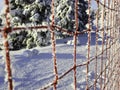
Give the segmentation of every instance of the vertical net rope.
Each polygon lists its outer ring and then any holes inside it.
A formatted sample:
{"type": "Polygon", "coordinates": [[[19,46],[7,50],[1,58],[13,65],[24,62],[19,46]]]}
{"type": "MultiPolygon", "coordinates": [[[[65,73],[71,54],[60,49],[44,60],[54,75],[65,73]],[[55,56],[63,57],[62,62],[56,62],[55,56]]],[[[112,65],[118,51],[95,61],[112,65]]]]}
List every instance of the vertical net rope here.
{"type": "Polygon", "coordinates": [[[91,0],[88,0],[88,34],[87,38],[88,36],[87,47],[87,58],[86,71],[86,90],[89,90],[89,75],[88,77],[89,70],[90,58],[90,54],[91,48],[90,50],[91,44],[90,46],[91,42],[91,24],[90,26],[91,22],[90,13],[92,12],[90,11],[91,5],[91,0]]]}
{"type": "Polygon", "coordinates": [[[77,37],[78,25],[78,21],[79,23],[78,18],[78,0],[75,0],[75,27],[74,40],[74,53],[73,51],[74,55],[74,67],[73,65],[74,69],[74,90],[76,90],[77,81],[76,74],[76,67],[77,63],[76,62],[76,53],[77,45],[76,47],[77,43],[77,37]]]}
{"type": "Polygon", "coordinates": [[[10,19],[8,15],[9,13],[10,15],[9,6],[9,1],[8,0],[4,0],[6,8],[5,7],[5,11],[6,25],[5,23],[6,27],[5,25],[3,31],[4,45],[5,52],[6,64],[6,71],[7,77],[6,77],[8,81],[8,88],[9,90],[13,90],[13,86],[12,75],[11,63],[9,51],[9,46],[7,38],[9,30],[10,31],[11,31],[10,24],[10,19]]]}
{"type": "MultiPolygon", "coordinates": [[[[104,21],[105,18],[104,19],[105,16],[104,12],[105,14],[105,7],[106,6],[102,6],[102,32],[101,30],[102,36],[102,49],[101,62],[101,66],[99,67],[101,67],[100,71],[102,72],[103,71],[104,61],[103,63],[104,53],[104,42],[105,38],[104,40],[105,30],[105,24],[104,26],[105,22],[105,19],[104,21]]],[[[103,81],[103,80],[102,76],[103,78],[103,73],[101,73],[101,77],[100,81],[101,85],[100,83],[100,89],[102,90],[103,88],[102,89],[103,85],[102,87],[103,83],[102,85],[103,81]]],[[[103,0],[102,4],[103,3],[105,5],[106,4],[106,0],[103,0]]],[[[105,68],[105,70],[106,70],[106,69],[105,68]]]]}
{"type": "Polygon", "coordinates": [[[54,69],[55,76],[54,85],[54,90],[56,90],[57,89],[56,84],[57,86],[58,76],[57,65],[56,52],[56,44],[54,30],[54,0],[52,0],[51,7],[52,5],[52,19],[51,30],[51,34],[52,48],[52,53],[53,57],[54,69]]]}

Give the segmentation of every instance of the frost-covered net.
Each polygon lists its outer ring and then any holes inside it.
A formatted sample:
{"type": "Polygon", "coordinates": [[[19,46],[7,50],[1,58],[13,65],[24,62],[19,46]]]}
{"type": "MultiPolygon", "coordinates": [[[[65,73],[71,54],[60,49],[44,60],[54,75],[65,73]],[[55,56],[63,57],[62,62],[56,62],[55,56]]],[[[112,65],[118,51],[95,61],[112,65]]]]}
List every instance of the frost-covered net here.
{"type": "MultiPolygon", "coordinates": [[[[38,89],[42,90],[46,89],[50,89],[73,90],[71,89],[78,90],[119,90],[120,86],[120,69],[119,71],[120,66],[119,62],[120,52],[119,54],[120,48],[119,40],[120,36],[119,18],[120,20],[119,13],[120,15],[119,7],[120,5],[119,0],[95,0],[97,7],[95,11],[91,12],[91,7],[92,3],[91,0],[59,0],[53,0],[48,2],[47,0],[10,0],[14,6],[11,5],[9,8],[9,1],[5,0],[6,7],[5,14],[5,23],[3,28],[2,26],[0,30],[3,34],[3,39],[0,40],[4,42],[4,47],[0,48],[4,51],[5,57],[4,59],[2,53],[0,58],[1,62],[0,70],[2,74],[0,74],[0,82],[4,82],[4,84],[0,83],[1,86],[0,89],[6,89],[8,85],[8,90],[18,89],[27,90],[31,88],[34,90],[38,89]],[[28,30],[28,29],[33,31],[28,33],[32,33],[33,37],[33,41],[29,38],[27,42],[28,48],[32,45],[40,45],[44,43],[48,45],[48,43],[52,46],[44,48],[36,49],[32,49],[26,50],[21,53],[12,55],[13,57],[10,56],[9,51],[10,48],[13,48],[10,41],[9,41],[7,36],[15,31],[23,31],[23,34],[25,34],[24,30],[28,30]],[[60,34],[64,35],[65,34],[67,38],[57,39],[56,34],[60,34]],[[43,37],[39,36],[36,30],[42,31],[43,29],[46,30],[42,33],[43,37]],[[13,17],[10,24],[10,17],[9,19],[10,12],[13,17]],[[10,7],[13,11],[12,14],[9,10],[10,7]],[[35,40],[36,41],[38,40],[38,42],[33,42],[35,40]],[[17,9],[14,11],[15,7],[17,9]],[[44,16],[45,12],[47,14],[44,16]],[[32,6],[29,5],[32,4],[32,6]],[[50,16],[50,18],[47,17],[50,16]]],[[[24,39],[17,33],[18,38],[16,41],[24,39]]],[[[17,43],[16,48],[20,48],[21,43],[17,43]]],[[[0,23],[1,26],[1,20],[0,23]]]]}

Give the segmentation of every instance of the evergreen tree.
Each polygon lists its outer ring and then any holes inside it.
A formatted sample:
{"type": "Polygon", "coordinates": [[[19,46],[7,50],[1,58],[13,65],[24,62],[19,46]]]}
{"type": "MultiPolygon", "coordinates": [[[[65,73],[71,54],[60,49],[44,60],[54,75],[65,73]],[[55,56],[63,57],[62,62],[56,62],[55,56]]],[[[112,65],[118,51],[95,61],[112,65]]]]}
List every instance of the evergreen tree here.
{"type": "MultiPolygon", "coordinates": [[[[43,23],[48,21],[48,17],[51,21],[51,16],[49,16],[51,13],[51,0],[11,0],[10,3],[11,9],[11,13],[12,21],[11,19],[12,25],[12,26],[16,26],[24,24],[27,25],[25,24],[29,25],[31,23],[35,25],[40,24],[42,25],[45,24],[43,23]]],[[[75,17],[74,13],[75,9],[74,7],[75,1],[73,0],[56,0],[54,1],[55,11],[55,24],[67,29],[71,32],[72,30],[72,33],[75,29],[75,17]]],[[[18,40],[19,43],[13,45],[13,47],[17,47],[16,46],[19,48],[25,47],[30,48],[37,46],[44,46],[48,44],[49,44],[50,40],[50,34],[49,34],[50,32],[42,30],[43,31],[32,30],[34,31],[30,30],[29,29],[29,33],[28,31],[24,37],[23,33],[22,33],[18,35],[18,33],[13,38],[23,37],[22,39],[18,40]],[[18,47],[18,44],[20,44],[20,47],[18,47]],[[23,41],[20,41],[21,40],[23,41]]],[[[78,9],[79,27],[79,31],[80,31],[86,28],[85,26],[88,21],[88,16],[86,12],[88,5],[87,1],[83,0],[78,0],[78,9]]],[[[63,35],[63,33],[61,32],[57,33],[59,32],[57,30],[56,35],[63,35]]],[[[11,40],[12,42],[10,43],[15,43],[15,40],[11,40]]],[[[10,36],[12,36],[11,34],[10,36]]]]}
{"type": "Polygon", "coordinates": [[[24,40],[26,36],[27,38],[27,31],[22,31],[18,32],[14,32],[10,33],[8,37],[9,41],[9,46],[11,50],[18,50],[25,47],[24,43],[23,45],[23,40],[24,40]]]}
{"type": "MultiPolygon", "coordinates": [[[[49,1],[47,0],[11,0],[10,3],[12,21],[11,19],[11,25],[14,26],[22,25],[22,24],[31,26],[32,23],[32,25],[43,24],[43,22],[47,22],[48,15],[50,12],[50,0],[49,1]]],[[[9,41],[12,48],[13,49],[30,48],[32,48],[39,45],[37,44],[40,43],[39,46],[43,46],[47,45],[50,41],[50,39],[49,39],[45,40],[50,36],[46,37],[44,37],[43,34],[38,34],[41,33],[45,33],[47,34],[46,30],[40,30],[42,31],[36,30],[25,30],[27,31],[22,31],[15,33],[13,33],[9,35],[9,41]],[[41,38],[45,39],[44,40],[40,41],[41,38]],[[49,40],[48,42],[47,40],[48,40],[49,40]]]]}
{"type": "MultiPolygon", "coordinates": [[[[75,8],[74,3],[75,5],[75,0],[55,0],[55,24],[59,25],[60,26],[69,30],[69,31],[73,31],[75,26],[74,23],[75,25],[75,17],[74,13],[75,9],[74,6],[75,8]]],[[[85,30],[85,25],[87,24],[88,20],[88,16],[86,12],[87,8],[88,8],[88,4],[87,1],[83,0],[78,0],[78,11],[79,25],[79,31],[83,30],[84,28],[85,30]]]]}
{"type": "Polygon", "coordinates": [[[19,24],[17,23],[21,24],[26,23],[24,24],[29,23],[40,24],[45,20],[47,19],[47,15],[49,14],[50,10],[50,5],[47,0],[11,0],[10,5],[11,3],[11,14],[13,19],[12,20],[13,22],[11,23],[15,24],[19,24]]]}

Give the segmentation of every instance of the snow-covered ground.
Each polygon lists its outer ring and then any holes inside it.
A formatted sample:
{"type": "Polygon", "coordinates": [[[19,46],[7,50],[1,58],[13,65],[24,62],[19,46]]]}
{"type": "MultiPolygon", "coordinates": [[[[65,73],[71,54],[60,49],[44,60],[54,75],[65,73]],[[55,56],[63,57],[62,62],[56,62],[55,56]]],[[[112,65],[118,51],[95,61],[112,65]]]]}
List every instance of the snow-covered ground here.
{"type": "MultiPolygon", "coordinates": [[[[53,62],[52,57],[52,48],[51,46],[47,46],[45,47],[37,47],[33,49],[26,50],[24,49],[17,51],[10,51],[12,67],[12,71],[14,84],[14,90],[38,90],[44,86],[52,82],[54,78],[53,62]]],[[[73,65],[73,45],[69,45],[64,42],[67,42],[68,40],[72,40],[72,37],[68,37],[70,38],[62,39],[58,39],[56,42],[56,50],[57,60],[58,74],[61,75],[66,71],[70,69],[73,65]]],[[[87,34],[83,34],[78,37],[78,39],[80,43],[81,44],[77,45],[77,64],[81,64],[87,60],[87,34]]],[[[73,71],[72,71],[69,73],[63,78],[58,82],[57,90],[73,90],[73,71]]],[[[3,55],[4,51],[1,50],[0,53],[0,90],[7,90],[7,83],[5,80],[5,74],[6,76],[5,68],[5,64],[3,55]]],[[[85,81],[86,75],[86,66],[82,66],[84,67],[78,67],[77,70],[77,90],[85,90],[86,80],[85,81]]],[[[94,78],[94,66],[95,62],[91,62],[89,66],[90,70],[89,74],[90,84],[93,84],[94,78]]],[[[91,49],[90,56],[91,58],[95,56],[95,35],[93,32],[91,39],[91,49]]],[[[101,41],[99,41],[99,51],[97,52],[101,51],[101,41]]],[[[99,81],[97,85],[97,90],[99,90],[99,81]]],[[[53,88],[49,89],[47,90],[53,90],[51,89],[53,88]]],[[[92,87],[91,90],[93,90],[92,87]]]]}

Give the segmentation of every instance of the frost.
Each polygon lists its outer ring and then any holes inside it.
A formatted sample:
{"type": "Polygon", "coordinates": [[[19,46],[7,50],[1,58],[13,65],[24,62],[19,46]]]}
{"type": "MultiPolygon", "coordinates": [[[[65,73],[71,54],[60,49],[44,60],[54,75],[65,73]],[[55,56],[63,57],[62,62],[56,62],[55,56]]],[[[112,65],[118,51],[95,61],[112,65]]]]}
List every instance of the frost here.
{"type": "Polygon", "coordinates": [[[62,20],[61,18],[61,23],[64,25],[68,24],[67,23],[66,19],[64,17],[62,20]]]}
{"type": "Polygon", "coordinates": [[[11,22],[13,24],[20,24],[21,23],[21,19],[18,17],[14,17],[11,22]]]}
{"type": "Polygon", "coordinates": [[[48,23],[43,21],[42,24],[44,26],[48,25],[46,24],[48,23]]]}
{"type": "Polygon", "coordinates": [[[10,12],[11,16],[21,15],[22,13],[22,9],[18,8],[15,10],[11,10],[10,12]]]}
{"type": "Polygon", "coordinates": [[[4,39],[3,43],[4,45],[7,41],[8,43],[8,39],[4,39]]]}
{"type": "Polygon", "coordinates": [[[89,29],[90,24],[88,24],[90,23],[86,24],[86,28],[89,29]]]}
{"type": "Polygon", "coordinates": [[[36,5],[37,4],[41,4],[45,5],[45,1],[43,0],[35,0],[36,5]]]}
{"type": "Polygon", "coordinates": [[[43,1],[44,0],[35,0],[35,3],[39,3],[43,1]]]}
{"type": "Polygon", "coordinates": [[[30,9],[29,8],[25,8],[23,12],[24,15],[26,16],[30,14],[30,9]]]}
{"type": "Polygon", "coordinates": [[[15,3],[18,4],[24,4],[24,0],[15,0],[15,3]]]}
{"type": "Polygon", "coordinates": [[[89,14],[89,9],[88,10],[87,8],[86,13],[89,14]]]}
{"type": "Polygon", "coordinates": [[[33,15],[30,19],[30,21],[36,22],[39,21],[39,17],[40,17],[39,13],[37,13],[33,15]]]}

